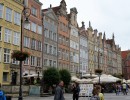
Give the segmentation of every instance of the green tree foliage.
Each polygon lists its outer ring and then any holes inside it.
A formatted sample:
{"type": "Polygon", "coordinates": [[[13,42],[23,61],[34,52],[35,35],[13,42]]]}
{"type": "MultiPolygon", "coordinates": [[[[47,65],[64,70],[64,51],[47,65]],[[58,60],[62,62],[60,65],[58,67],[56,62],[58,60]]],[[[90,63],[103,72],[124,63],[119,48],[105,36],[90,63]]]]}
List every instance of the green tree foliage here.
{"type": "Polygon", "coordinates": [[[44,83],[48,85],[49,86],[51,86],[58,83],[60,79],[60,75],[57,69],[55,68],[48,68],[48,69],[44,71],[44,75],[43,80],[44,78],[44,83]]]}
{"type": "Polygon", "coordinates": [[[65,86],[68,86],[71,80],[71,75],[69,71],[65,69],[59,71],[60,75],[60,79],[64,82],[65,86]]]}

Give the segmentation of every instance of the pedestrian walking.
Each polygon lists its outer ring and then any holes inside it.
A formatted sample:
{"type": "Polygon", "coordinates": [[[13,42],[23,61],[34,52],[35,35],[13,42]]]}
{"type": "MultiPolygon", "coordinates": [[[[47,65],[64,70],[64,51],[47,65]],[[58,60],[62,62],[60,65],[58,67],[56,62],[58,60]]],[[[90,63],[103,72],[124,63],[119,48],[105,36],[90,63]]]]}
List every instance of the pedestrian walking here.
{"type": "Polygon", "coordinates": [[[100,100],[99,96],[97,95],[99,94],[97,89],[96,88],[95,86],[92,92],[93,95],[91,96],[90,100],[100,100]]]}
{"type": "Polygon", "coordinates": [[[124,82],[122,85],[123,94],[126,95],[127,95],[127,90],[126,92],[127,86],[128,85],[124,82]]]}
{"type": "Polygon", "coordinates": [[[80,88],[78,83],[74,83],[73,86],[73,100],[78,100],[79,98],[79,96],[80,88]]]}
{"type": "Polygon", "coordinates": [[[104,100],[104,96],[102,92],[101,94],[101,89],[102,89],[100,85],[98,85],[97,87],[96,85],[97,92],[98,90],[98,95],[100,99],[100,100],[104,100]]]}
{"type": "Polygon", "coordinates": [[[120,88],[117,84],[116,89],[116,95],[119,95],[120,91],[120,88]]]}
{"type": "Polygon", "coordinates": [[[60,81],[58,85],[55,90],[54,100],[65,100],[64,95],[63,89],[64,83],[63,81],[60,81]]]}

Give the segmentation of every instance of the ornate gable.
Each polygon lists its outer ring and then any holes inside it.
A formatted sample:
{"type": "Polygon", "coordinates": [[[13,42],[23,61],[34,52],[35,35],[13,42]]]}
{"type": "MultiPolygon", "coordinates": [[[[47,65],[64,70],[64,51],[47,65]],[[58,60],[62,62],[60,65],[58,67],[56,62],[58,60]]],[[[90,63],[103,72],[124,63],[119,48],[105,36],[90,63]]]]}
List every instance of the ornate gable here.
{"type": "Polygon", "coordinates": [[[62,13],[62,15],[67,17],[67,11],[66,4],[65,0],[62,0],[60,3],[60,10],[59,11],[61,15],[62,13]]]}

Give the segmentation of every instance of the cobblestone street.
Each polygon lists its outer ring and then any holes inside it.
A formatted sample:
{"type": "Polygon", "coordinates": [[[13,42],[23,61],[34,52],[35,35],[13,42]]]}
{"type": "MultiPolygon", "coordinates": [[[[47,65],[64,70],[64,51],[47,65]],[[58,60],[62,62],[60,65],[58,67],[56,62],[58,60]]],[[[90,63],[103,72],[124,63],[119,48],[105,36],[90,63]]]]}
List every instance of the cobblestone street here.
{"type": "MultiPolygon", "coordinates": [[[[111,94],[104,94],[105,96],[105,100],[130,100],[130,93],[126,96],[125,96],[122,94],[118,95],[120,96],[115,96],[117,95],[113,93],[111,94]]],[[[53,100],[54,97],[53,96],[47,97],[37,97],[32,96],[28,97],[24,97],[23,100],[53,100]]],[[[72,94],[65,94],[65,100],[72,100],[72,94]]],[[[87,97],[80,97],[80,99],[78,100],[89,100],[89,98],[87,97]]],[[[19,100],[17,98],[13,98],[12,100],[19,100]]]]}

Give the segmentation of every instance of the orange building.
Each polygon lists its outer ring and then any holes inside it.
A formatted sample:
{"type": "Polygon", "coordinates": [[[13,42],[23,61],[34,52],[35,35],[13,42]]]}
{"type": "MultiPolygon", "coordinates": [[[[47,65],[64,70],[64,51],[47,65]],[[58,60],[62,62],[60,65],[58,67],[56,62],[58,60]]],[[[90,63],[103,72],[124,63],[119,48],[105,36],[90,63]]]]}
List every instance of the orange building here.
{"type": "Polygon", "coordinates": [[[56,15],[57,15],[59,23],[58,30],[58,69],[67,69],[69,70],[70,61],[69,60],[69,51],[70,53],[69,40],[70,40],[69,37],[70,36],[69,33],[68,22],[67,13],[66,2],[63,0],[60,2],[60,6],[54,7],[52,8],[56,15]]]}

